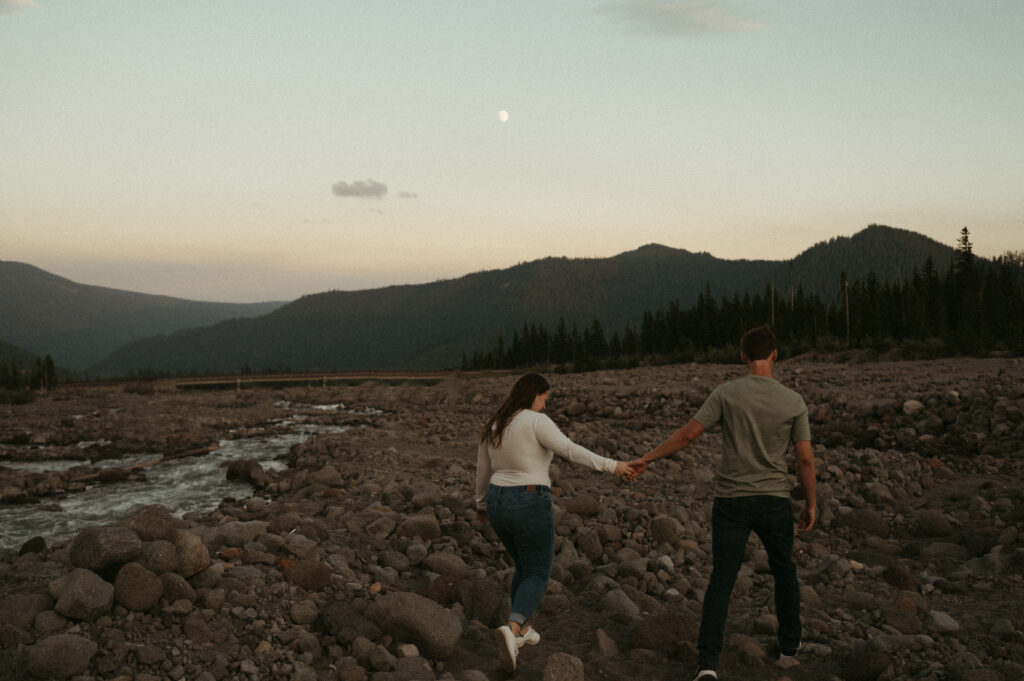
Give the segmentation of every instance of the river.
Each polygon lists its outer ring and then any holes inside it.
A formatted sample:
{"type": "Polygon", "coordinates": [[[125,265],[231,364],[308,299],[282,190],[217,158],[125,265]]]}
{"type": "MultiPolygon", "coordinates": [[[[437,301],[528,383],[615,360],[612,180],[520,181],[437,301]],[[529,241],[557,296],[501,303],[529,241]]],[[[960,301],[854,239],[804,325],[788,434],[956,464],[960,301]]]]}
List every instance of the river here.
{"type": "MultiPolygon", "coordinates": [[[[292,447],[303,442],[314,434],[344,432],[348,427],[307,422],[305,415],[297,414],[275,422],[276,431],[288,430],[265,436],[220,440],[218,449],[204,455],[179,459],[145,468],[144,479],[94,485],[82,491],[44,498],[40,503],[0,506],[0,549],[17,549],[30,538],[42,536],[49,546],[68,539],[87,526],[113,524],[147,505],[162,504],[176,518],[186,513],[212,511],[226,498],[245,499],[253,494],[250,484],[226,480],[226,467],[232,460],[245,459],[258,462],[268,471],[281,470],[287,467],[286,457],[292,447]]],[[[56,471],[83,464],[82,460],[48,460],[44,461],[2,461],[5,467],[37,471],[56,471]]],[[[92,467],[124,467],[150,462],[161,455],[148,452],[116,459],[97,462],[92,467]]],[[[306,409],[324,410],[345,409],[339,405],[303,405],[306,409]]],[[[372,413],[346,409],[350,413],[372,413]]]]}

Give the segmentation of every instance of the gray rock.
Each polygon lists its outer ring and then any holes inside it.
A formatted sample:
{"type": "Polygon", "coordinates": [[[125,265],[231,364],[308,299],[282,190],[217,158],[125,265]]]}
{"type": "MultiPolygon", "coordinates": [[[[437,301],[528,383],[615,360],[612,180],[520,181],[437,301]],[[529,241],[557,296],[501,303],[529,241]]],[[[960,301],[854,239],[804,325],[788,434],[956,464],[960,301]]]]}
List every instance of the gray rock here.
{"type": "Polygon", "coordinates": [[[565,653],[557,652],[549,656],[545,664],[543,675],[543,681],[584,681],[584,664],[579,658],[565,653]]]}
{"type": "Polygon", "coordinates": [[[602,610],[611,613],[616,613],[632,617],[639,615],[640,609],[629,597],[622,589],[617,588],[609,591],[601,597],[599,603],[602,610]]]}
{"type": "Polygon", "coordinates": [[[902,408],[903,413],[908,416],[915,416],[925,408],[925,406],[922,402],[912,399],[904,402],[902,408]]]}
{"type": "Polygon", "coordinates": [[[949,542],[932,542],[924,547],[921,552],[921,557],[927,560],[948,561],[962,562],[968,558],[969,554],[967,548],[960,544],[949,542]]]}
{"type": "Polygon", "coordinates": [[[290,616],[293,622],[300,625],[309,625],[316,621],[319,616],[319,609],[314,601],[306,599],[293,604],[290,610],[290,616]]]}
{"type": "Polygon", "coordinates": [[[70,573],[64,581],[54,609],[60,614],[74,620],[92,621],[110,612],[114,602],[114,586],[104,580],[90,570],[78,568],[70,573]]]}
{"type": "Polygon", "coordinates": [[[436,552],[427,555],[422,561],[422,566],[429,570],[437,573],[441,575],[451,575],[457,577],[463,577],[468,573],[469,568],[464,560],[457,553],[441,552],[436,552]]]}
{"type": "Polygon", "coordinates": [[[415,643],[429,656],[435,659],[444,659],[451,655],[462,633],[462,627],[458,617],[450,611],[427,598],[412,593],[396,592],[381,597],[368,608],[367,613],[381,628],[397,640],[415,643]]]}
{"type": "Polygon", "coordinates": [[[419,509],[430,507],[443,503],[443,494],[441,489],[437,484],[431,483],[427,483],[419,488],[411,499],[413,506],[419,509]]]}
{"type": "Polygon", "coordinates": [[[683,529],[682,525],[676,518],[662,515],[654,518],[651,522],[651,533],[652,537],[657,544],[667,543],[673,546],[677,545],[682,537],[683,533],[683,529]]]}
{"type": "Polygon", "coordinates": [[[920,533],[929,537],[947,536],[952,533],[953,529],[951,524],[944,513],[940,510],[936,509],[927,509],[918,513],[916,520],[917,527],[920,533]]]}
{"type": "Polygon", "coordinates": [[[305,536],[296,533],[288,534],[283,545],[283,550],[301,560],[314,560],[318,558],[318,546],[317,542],[305,536]]]}
{"type": "MultiPolygon", "coordinates": [[[[396,520],[390,515],[381,515],[364,527],[366,533],[378,539],[385,539],[394,532],[397,526],[396,520]]],[[[440,528],[438,524],[438,536],[440,536],[440,528]]],[[[364,529],[357,526],[356,530],[364,529]]]]}
{"type": "Polygon", "coordinates": [[[138,560],[145,568],[158,575],[175,571],[178,566],[178,559],[177,550],[172,541],[160,540],[145,542],[142,554],[138,560]]]}
{"type": "Polygon", "coordinates": [[[351,602],[331,601],[321,608],[320,620],[325,631],[336,638],[341,645],[351,645],[356,638],[361,636],[373,640],[382,635],[380,628],[366,617],[361,609],[351,602]]]}
{"type": "Polygon", "coordinates": [[[136,562],[131,562],[124,565],[118,573],[114,582],[115,596],[117,603],[128,610],[139,611],[146,611],[153,607],[159,600],[163,594],[163,583],[159,577],[136,562]]]}
{"type": "Polygon", "coordinates": [[[560,499],[558,504],[568,512],[584,517],[592,517],[598,515],[604,507],[594,495],[588,494],[580,494],[560,499]]]}
{"type": "Polygon", "coordinates": [[[868,502],[878,505],[891,505],[895,504],[895,499],[890,489],[885,484],[878,482],[871,482],[864,485],[863,496],[868,502]]]}
{"type": "Polygon", "coordinates": [[[232,521],[219,525],[216,529],[223,536],[225,545],[232,547],[242,547],[249,543],[253,542],[259,536],[267,532],[269,523],[265,521],[257,520],[251,521],[232,521]]]}
{"type": "Polygon", "coordinates": [[[141,540],[146,541],[164,540],[173,542],[179,523],[174,519],[163,505],[155,504],[145,507],[125,520],[121,523],[135,532],[141,540]]]}
{"type": "Polygon", "coordinates": [[[52,609],[54,605],[53,599],[47,594],[14,594],[0,600],[0,621],[21,629],[30,629],[34,624],[36,617],[41,613],[52,609]]]}
{"type": "Polygon", "coordinates": [[[436,539],[441,537],[441,530],[440,525],[436,517],[431,514],[425,513],[410,516],[399,525],[396,532],[399,537],[409,537],[425,539],[436,539]]]}
{"type": "Polygon", "coordinates": [[[178,557],[178,565],[177,572],[187,579],[207,568],[210,564],[210,556],[209,551],[199,536],[191,531],[179,530],[175,536],[175,544],[178,557]]]}
{"type": "Polygon", "coordinates": [[[890,534],[890,529],[887,521],[876,511],[870,508],[861,508],[838,514],[832,523],[837,527],[845,528],[881,538],[888,538],[890,534]]]}
{"type": "Polygon", "coordinates": [[[195,590],[184,577],[176,573],[171,572],[160,575],[160,579],[163,585],[163,598],[170,602],[174,602],[180,600],[186,600],[190,602],[196,602],[197,595],[195,590]]]}
{"type": "Polygon", "coordinates": [[[577,534],[575,541],[577,549],[579,555],[586,557],[591,562],[597,561],[603,554],[604,550],[598,533],[593,530],[588,531],[583,531],[577,534]]]}
{"type": "Polygon", "coordinates": [[[45,638],[28,648],[28,669],[34,676],[44,679],[50,678],[63,679],[83,674],[87,671],[91,660],[99,648],[93,641],[81,636],[70,634],[56,634],[45,638]]]}
{"type": "Polygon", "coordinates": [[[646,616],[636,622],[631,630],[629,643],[632,648],[654,649],[678,645],[681,641],[696,640],[700,622],[696,618],[677,612],[667,612],[662,614],[646,616]]]}
{"type": "Polygon", "coordinates": [[[952,634],[960,631],[961,625],[952,617],[947,613],[940,611],[931,611],[928,615],[928,620],[929,628],[933,631],[940,634],[952,634]]]}
{"type": "Polygon", "coordinates": [[[264,487],[269,480],[263,468],[258,462],[249,460],[236,460],[231,462],[228,467],[226,473],[226,479],[233,481],[247,482],[251,484],[255,487],[264,487]]]}
{"type": "Polygon", "coordinates": [[[763,666],[767,659],[767,654],[756,639],[742,634],[731,634],[726,641],[726,648],[731,651],[740,660],[746,665],[757,667],[763,666]]]}
{"type": "Polygon", "coordinates": [[[492,579],[487,578],[468,580],[460,580],[455,587],[455,593],[458,601],[463,607],[466,617],[488,624],[493,623],[498,615],[505,593],[501,586],[492,579]]]}
{"type": "Polygon", "coordinates": [[[134,530],[127,527],[93,527],[85,529],[76,536],[71,545],[70,559],[73,566],[98,571],[113,565],[123,564],[137,559],[142,554],[142,542],[134,530]]]}
{"type": "Polygon", "coordinates": [[[331,572],[329,566],[322,562],[314,560],[299,560],[286,573],[288,580],[308,591],[320,591],[330,584],[331,572]]]}

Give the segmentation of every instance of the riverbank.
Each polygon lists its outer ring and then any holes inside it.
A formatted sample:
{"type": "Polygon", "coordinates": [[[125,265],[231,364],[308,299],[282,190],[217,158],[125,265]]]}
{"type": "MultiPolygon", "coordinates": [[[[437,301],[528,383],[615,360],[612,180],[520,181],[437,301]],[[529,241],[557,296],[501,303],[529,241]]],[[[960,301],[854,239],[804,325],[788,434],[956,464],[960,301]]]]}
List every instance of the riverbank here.
{"type": "MultiPolygon", "coordinates": [[[[343,433],[315,436],[292,450],[283,471],[250,470],[251,495],[223,502],[214,512],[173,517],[151,506],[120,526],[84,532],[61,544],[42,536],[31,548],[0,553],[0,668],[8,678],[33,678],[32,673],[107,678],[294,679],[502,679],[489,629],[507,613],[508,564],[491,530],[475,522],[471,503],[477,430],[510,386],[513,377],[452,375],[432,384],[374,383],[213,392],[156,391],[147,395],[106,386],[44,396],[32,404],[0,408],[0,441],[45,451],[100,441],[104,456],[130,451],[188,451],[232,433],[272,430],[282,405],[351,404],[376,410],[367,415],[309,411],[309,418],[354,426],[343,433]]],[[[774,662],[771,581],[764,553],[753,539],[730,613],[723,679],[1014,679],[1024,675],[1022,553],[1024,442],[1024,365],[1012,359],[840,365],[793,359],[778,366],[777,377],[803,394],[810,408],[819,476],[820,523],[796,548],[804,598],[805,642],[800,665],[783,669],[774,662]]],[[[715,432],[631,484],[563,463],[556,465],[556,561],[553,578],[535,622],[543,641],[523,651],[517,679],[628,678],[674,679],[693,664],[700,602],[710,569],[709,522],[713,468],[720,442],[715,432]]],[[[554,393],[548,411],[570,437],[599,453],[629,460],[653,447],[688,418],[716,383],[742,374],[742,366],[680,365],[551,377],[554,393]]]]}

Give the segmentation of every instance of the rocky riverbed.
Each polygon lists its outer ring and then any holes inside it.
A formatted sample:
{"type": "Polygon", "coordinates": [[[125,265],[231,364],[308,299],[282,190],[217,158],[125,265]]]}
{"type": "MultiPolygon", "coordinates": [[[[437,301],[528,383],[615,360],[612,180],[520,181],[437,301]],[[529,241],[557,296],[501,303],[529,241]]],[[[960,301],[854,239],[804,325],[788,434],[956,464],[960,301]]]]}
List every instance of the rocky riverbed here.
{"type": "MultiPolygon", "coordinates": [[[[138,507],[117,524],[89,528],[62,542],[43,535],[0,552],[0,678],[355,681],[503,679],[490,630],[507,615],[510,566],[492,530],[475,522],[472,500],[477,432],[515,379],[511,376],[452,376],[432,385],[371,380],[358,385],[188,393],[169,385],[61,388],[26,405],[0,407],[0,439],[6,458],[82,459],[71,471],[29,472],[0,468],[0,499],[6,504],[48,503],[107,482],[96,462],[143,450],[172,456],[199,453],[212,442],[277,430],[283,405],[347,404],[367,411],[306,409],[308,419],[349,429],[314,437],[293,448],[282,471],[234,463],[230,474],[251,483],[244,496],[223,500],[215,511],[174,516],[161,506],[138,507]]],[[[720,676],[724,679],[1006,681],[1024,678],[1024,490],[1024,362],[1014,359],[845,364],[800,357],[777,365],[776,377],[803,394],[810,410],[818,470],[820,523],[796,542],[806,636],[798,665],[783,667],[775,661],[772,583],[764,551],[753,537],[732,603],[720,676]]],[[[556,557],[552,580],[534,622],[543,639],[522,652],[517,679],[689,679],[703,592],[710,573],[711,478],[721,439],[714,430],[688,451],[658,463],[633,483],[559,462],[552,468],[556,497],[556,557]]],[[[679,365],[550,377],[554,392],[548,412],[571,438],[600,453],[628,460],[650,449],[685,422],[717,382],[742,375],[742,365],[679,365]]],[[[128,480],[147,472],[122,470],[128,480]]]]}

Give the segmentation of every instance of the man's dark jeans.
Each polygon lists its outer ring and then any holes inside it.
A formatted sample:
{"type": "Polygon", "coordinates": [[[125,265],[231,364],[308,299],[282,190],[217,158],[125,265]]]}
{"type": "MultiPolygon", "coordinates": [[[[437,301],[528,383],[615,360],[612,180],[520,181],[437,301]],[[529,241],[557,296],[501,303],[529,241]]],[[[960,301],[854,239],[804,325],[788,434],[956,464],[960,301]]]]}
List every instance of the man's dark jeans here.
{"type": "Polygon", "coordinates": [[[712,517],[712,548],[713,569],[703,603],[702,619],[698,643],[700,668],[715,669],[722,649],[724,630],[731,594],[742,562],[750,531],[756,533],[766,549],[773,577],[779,644],[782,651],[788,653],[796,651],[801,639],[800,606],[800,591],[792,556],[794,523],[789,499],[775,496],[748,496],[733,498],[715,498],[712,517]]]}

